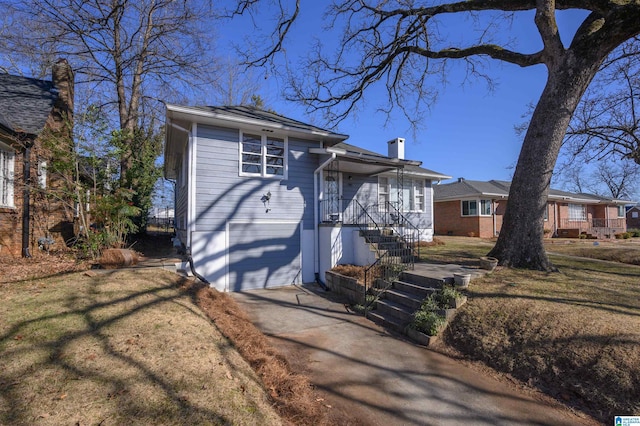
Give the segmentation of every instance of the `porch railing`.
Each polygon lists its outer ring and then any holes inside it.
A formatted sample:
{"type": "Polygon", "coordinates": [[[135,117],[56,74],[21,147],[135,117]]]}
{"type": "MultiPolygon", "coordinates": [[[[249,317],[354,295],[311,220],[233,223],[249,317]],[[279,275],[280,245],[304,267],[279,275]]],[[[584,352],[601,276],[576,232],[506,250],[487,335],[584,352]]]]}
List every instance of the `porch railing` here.
{"type": "Polygon", "coordinates": [[[596,218],[586,220],[582,220],[560,219],[558,228],[567,229],[574,229],[587,230],[595,228],[609,228],[622,230],[626,225],[626,219],[624,218],[610,219],[596,218]]]}

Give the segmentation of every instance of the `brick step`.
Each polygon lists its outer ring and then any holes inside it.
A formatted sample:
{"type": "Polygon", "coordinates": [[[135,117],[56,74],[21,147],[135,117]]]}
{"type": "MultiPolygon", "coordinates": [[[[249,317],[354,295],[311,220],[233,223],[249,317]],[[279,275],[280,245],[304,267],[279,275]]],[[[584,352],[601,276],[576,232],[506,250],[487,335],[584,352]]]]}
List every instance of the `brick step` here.
{"type": "Polygon", "coordinates": [[[382,312],[371,311],[367,313],[367,318],[379,325],[387,329],[400,333],[404,333],[407,323],[402,323],[396,318],[392,316],[386,314],[382,312]]]}
{"type": "Polygon", "coordinates": [[[390,316],[396,319],[398,322],[407,324],[411,321],[414,310],[407,306],[387,299],[378,299],[376,303],[376,311],[381,314],[386,316],[390,316]]]}

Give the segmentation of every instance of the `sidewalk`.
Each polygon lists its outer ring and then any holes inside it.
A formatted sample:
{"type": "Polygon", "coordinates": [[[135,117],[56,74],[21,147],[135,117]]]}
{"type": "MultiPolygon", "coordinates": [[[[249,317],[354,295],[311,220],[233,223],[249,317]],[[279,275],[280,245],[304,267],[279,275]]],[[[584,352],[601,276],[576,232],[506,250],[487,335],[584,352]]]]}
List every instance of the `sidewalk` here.
{"type": "Polygon", "coordinates": [[[329,300],[335,295],[323,292],[315,285],[301,287],[296,286],[231,294],[256,324],[271,340],[297,370],[306,373],[316,387],[326,395],[325,404],[351,413],[355,423],[367,425],[577,425],[597,424],[588,418],[576,415],[561,406],[553,406],[539,398],[524,393],[512,385],[488,376],[457,361],[391,334],[362,317],[349,313],[340,300],[329,300]]]}

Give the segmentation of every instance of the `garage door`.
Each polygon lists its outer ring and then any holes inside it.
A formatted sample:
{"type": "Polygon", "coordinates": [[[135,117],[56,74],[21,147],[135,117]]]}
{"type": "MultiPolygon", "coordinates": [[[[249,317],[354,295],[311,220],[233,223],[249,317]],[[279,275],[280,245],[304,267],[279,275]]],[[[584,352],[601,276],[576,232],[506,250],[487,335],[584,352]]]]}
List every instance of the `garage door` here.
{"type": "Polygon", "coordinates": [[[300,223],[287,223],[275,222],[273,223],[229,223],[229,291],[236,291],[283,286],[301,282],[300,223]]]}

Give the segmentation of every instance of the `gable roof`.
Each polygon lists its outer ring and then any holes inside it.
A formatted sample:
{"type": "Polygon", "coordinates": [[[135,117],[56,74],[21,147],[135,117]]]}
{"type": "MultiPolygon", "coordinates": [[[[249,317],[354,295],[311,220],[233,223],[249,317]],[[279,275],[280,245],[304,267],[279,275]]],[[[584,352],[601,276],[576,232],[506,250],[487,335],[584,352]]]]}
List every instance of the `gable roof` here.
{"type": "Polygon", "coordinates": [[[175,115],[188,114],[207,119],[223,122],[237,123],[253,125],[287,131],[294,131],[321,136],[337,142],[347,139],[348,135],[339,134],[323,128],[309,124],[265,110],[250,106],[180,106],[167,104],[167,115],[175,115]]]}
{"type": "Polygon", "coordinates": [[[0,74],[0,126],[12,133],[22,132],[32,135],[38,135],[42,130],[58,97],[58,93],[53,83],[54,82],[5,74],[0,74]]]}
{"type": "MultiPolygon", "coordinates": [[[[508,199],[511,182],[498,180],[482,181],[467,180],[461,178],[456,182],[434,186],[434,201],[448,201],[467,198],[478,198],[482,197],[494,199],[508,199]]],[[[550,188],[548,198],[551,200],[556,200],[587,204],[628,204],[632,201],[602,197],[593,194],[583,193],[574,193],[550,188]]]]}

